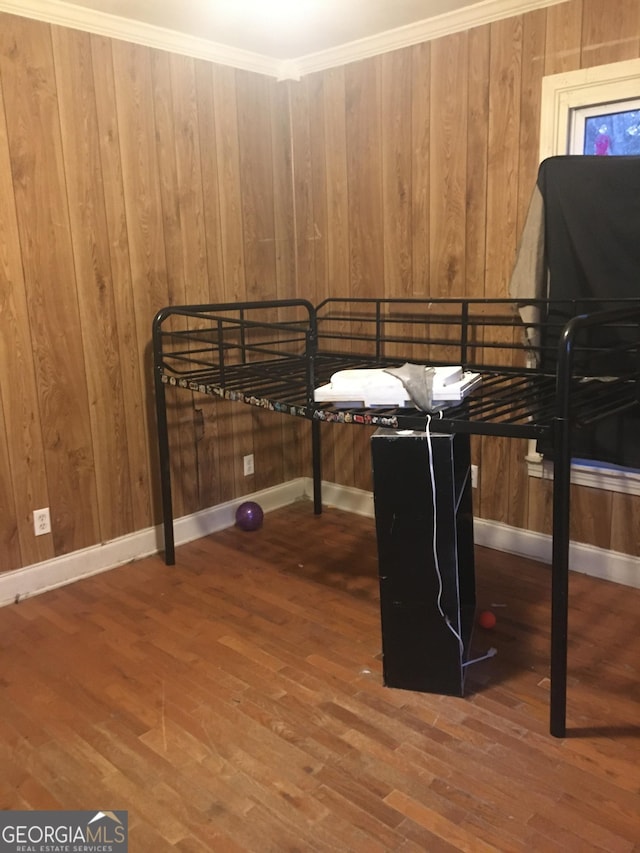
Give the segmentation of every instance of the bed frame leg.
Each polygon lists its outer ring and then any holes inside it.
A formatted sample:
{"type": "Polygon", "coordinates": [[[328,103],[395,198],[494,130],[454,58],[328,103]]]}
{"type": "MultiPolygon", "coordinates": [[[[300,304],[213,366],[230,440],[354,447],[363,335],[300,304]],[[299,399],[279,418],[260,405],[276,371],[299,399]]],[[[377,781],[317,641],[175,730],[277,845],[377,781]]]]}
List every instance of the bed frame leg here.
{"type": "Polygon", "coordinates": [[[551,648],[550,734],[561,739],[566,736],[567,647],[568,643],[568,594],[570,527],[570,486],[571,452],[568,420],[558,418],[554,425],[553,528],[552,581],[551,648]]]}
{"type": "Polygon", "coordinates": [[[320,423],[314,420],[311,425],[312,429],[312,461],[313,483],[313,499],[314,513],[318,515],[322,513],[321,460],[320,423]]]}
{"type": "Polygon", "coordinates": [[[162,504],[164,539],[164,553],[166,565],[175,565],[175,550],[171,483],[170,460],[165,387],[160,378],[160,373],[156,370],[155,379],[155,395],[160,463],[161,494],[162,504]]]}

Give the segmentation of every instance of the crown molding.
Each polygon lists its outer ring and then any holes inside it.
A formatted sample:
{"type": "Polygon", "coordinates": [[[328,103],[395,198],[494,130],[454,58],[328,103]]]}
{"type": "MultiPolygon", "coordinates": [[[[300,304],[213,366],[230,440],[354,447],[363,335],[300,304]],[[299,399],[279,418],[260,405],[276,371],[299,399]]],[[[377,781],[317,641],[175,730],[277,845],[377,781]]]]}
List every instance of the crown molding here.
{"type": "Polygon", "coordinates": [[[491,23],[503,19],[566,2],[569,0],[485,0],[452,12],[446,13],[382,33],[378,35],[355,41],[327,50],[289,60],[289,69],[283,67],[283,71],[296,71],[297,75],[296,79],[303,75],[347,64],[381,54],[415,45],[491,23]]]}
{"type": "Polygon", "coordinates": [[[569,0],[485,0],[470,6],[313,54],[283,60],[251,52],[115,15],[99,12],[59,0],[0,0],[0,11],[15,15],[163,50],[236,68],[275,77],[279,80],[299,80],[303,75],[350,63],[491,23],[495,21],[565,2],[569,0]]]}
{"type": "Polygon", "coordinates": [[[205,39],[122,17],[93,10],[59,0],[0,0],[0,11],[90,33],[183,55],[274,77],[279,77],[282,60],[231,47],[205,39]]]}

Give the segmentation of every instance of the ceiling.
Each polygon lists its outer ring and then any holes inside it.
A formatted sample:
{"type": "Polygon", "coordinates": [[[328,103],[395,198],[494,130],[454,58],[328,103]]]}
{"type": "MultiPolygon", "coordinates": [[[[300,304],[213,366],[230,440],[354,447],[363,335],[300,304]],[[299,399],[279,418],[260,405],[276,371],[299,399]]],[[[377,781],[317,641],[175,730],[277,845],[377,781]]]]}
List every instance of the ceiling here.
{"type": "Polygon", "coordinates": [[[484,25],[568,0],[0,0],[0,11],[151,47],[224,65],[273,76],[280,80],[299,80],[303,75],[346,64],[484,25]]]}
{"type": "Polygon", "coordinates": [[[90,10],[157,27],[278,60],[292,59],[324,51],[453,12],[477,4],[478,0],[73,0],[62,4],[68,9],[90,10]]]}

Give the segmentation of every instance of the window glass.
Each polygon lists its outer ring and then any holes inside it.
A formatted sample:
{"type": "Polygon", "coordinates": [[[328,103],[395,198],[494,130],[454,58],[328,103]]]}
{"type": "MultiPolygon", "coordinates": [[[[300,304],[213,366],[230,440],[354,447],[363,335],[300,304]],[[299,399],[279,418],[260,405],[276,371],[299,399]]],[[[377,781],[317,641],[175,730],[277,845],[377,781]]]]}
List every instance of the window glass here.
{"type": "Polygon", "coordinates": [[[599,104],[572,110],[570,125],[570,134],[569,153],[600,156],[640,156],[640,99],[635,100],[616,103],[599,104]]]}

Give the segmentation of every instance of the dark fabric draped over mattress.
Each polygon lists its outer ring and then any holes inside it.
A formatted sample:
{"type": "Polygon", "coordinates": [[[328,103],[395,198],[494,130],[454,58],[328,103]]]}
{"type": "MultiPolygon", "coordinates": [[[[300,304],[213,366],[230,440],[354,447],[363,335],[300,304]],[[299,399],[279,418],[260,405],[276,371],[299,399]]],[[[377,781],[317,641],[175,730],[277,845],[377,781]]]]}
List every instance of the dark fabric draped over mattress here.
{"type": "MultiPolygon", "coordinates": [[[[559,156],[547,159],[540,164],[536,189],[543,204],[538,203],[539,223],[530,224],[528,239],[532,240],[532,229],[539,228],[538,263],[534,274],[546,280],[535,283],[536,295],[546,295],[541,288],[546,289],[551,300],[597,299],[604,301],[614,298],[640,298],[640,157],[559,156]]],[[[640,406],[626,414],[607,419],[591,428],[576,430],[574,456],[640,469],[640,406]]],[[[587,375],[602,376],[615,375],[624,370],[628,354],[605,357],[580,356],[579,369],[587,375]]],[[[571,317],[572,311],[559,308],[547,320],[547,331],[543,332],[544,358],[551,367],[557,352],[557,329],[571,317]]],[[[608,337],[588,340],[595,346],[611,346],[624,332],[607,332],[608,337]]],[[[549,447],[543,447],[542,451],[549,456],[549,447]]]]}

